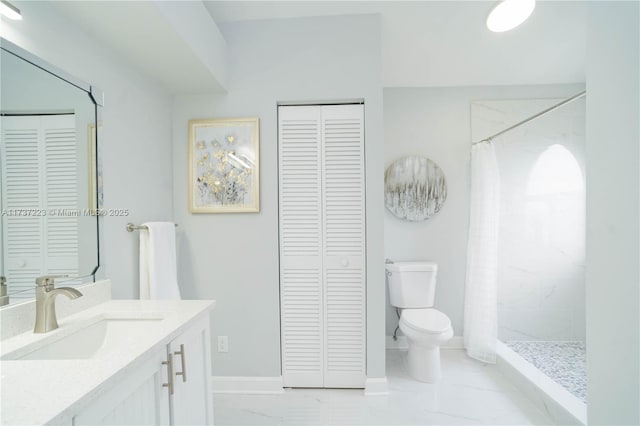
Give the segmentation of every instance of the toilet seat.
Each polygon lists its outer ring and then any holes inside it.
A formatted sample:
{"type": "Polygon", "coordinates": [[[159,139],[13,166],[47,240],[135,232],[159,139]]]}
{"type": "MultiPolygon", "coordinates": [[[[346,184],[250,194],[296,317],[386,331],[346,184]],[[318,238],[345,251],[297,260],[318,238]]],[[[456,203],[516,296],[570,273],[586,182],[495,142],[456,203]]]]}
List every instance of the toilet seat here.
{"type": "Polygon", "coordinates": [[[405,309],[402,311],[400,321],[409,328],[419,332],[431,334],[441,334],[447,332],[451,327],[451,321],[445,314],[435,309],[426,308],[424,309],[405,309]]]}

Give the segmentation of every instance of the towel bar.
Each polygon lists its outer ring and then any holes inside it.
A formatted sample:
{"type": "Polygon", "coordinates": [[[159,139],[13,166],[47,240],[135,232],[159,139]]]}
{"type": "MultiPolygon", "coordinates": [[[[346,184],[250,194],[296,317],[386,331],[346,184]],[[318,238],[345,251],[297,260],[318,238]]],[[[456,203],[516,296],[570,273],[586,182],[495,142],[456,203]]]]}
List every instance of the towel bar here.
{"type": "MultiPolygon", "coordinates": [[[[128,223],[127,222],[126,229],[128,232],[132,232],[135,230],[148,230],[148,227],[145,225],[135,225],[132,223],[128,223]]],[[[177,227],[179,225],[177,224],[173,224],[177,227]]]]}

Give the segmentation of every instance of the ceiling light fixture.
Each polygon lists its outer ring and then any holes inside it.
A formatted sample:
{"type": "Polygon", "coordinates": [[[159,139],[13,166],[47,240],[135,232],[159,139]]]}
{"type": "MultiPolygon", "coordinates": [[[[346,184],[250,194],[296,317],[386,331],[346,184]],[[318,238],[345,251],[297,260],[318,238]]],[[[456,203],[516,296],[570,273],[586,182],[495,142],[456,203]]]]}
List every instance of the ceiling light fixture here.
{"type": "Polygon", "coordinates": [[[494,32],[503,32],[511,30],[524,22],[531,14],[535,7],[535,0],[504,0],[495,6],[489,15],[486,22],[488,29],[494,32]]]}
{"type": "Polygon", "coordinates": [[[0,3],[0,14],[12,20],[21,20],[22,16],[19,9],[7,1],[1,0],[0,3]]]}

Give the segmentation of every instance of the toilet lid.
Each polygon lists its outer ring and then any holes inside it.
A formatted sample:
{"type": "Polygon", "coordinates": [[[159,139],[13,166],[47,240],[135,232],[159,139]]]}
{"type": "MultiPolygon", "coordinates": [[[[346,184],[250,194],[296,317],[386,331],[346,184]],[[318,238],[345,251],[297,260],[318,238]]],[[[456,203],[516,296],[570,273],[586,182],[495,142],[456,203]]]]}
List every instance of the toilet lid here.
{"type": "Polygon", "coordinates": [[[435,309],[406,309],[402,311],[401,320],[408,326],[413,329],[427,333],[438,334],[446,332],[451,326],[450,319],[443,313],[435,309]]]}

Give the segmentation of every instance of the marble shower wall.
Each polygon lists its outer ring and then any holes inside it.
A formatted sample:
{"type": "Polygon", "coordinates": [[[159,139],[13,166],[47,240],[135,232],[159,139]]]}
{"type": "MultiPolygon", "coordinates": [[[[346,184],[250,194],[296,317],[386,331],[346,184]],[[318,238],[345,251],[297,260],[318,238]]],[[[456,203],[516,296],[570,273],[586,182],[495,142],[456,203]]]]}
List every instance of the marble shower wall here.
{"type": "MultiPolygon", "coordinates": [[[[499,240],[498,331],[500,340],[585,340],[585,103],[584,97],[495,139],[501,182],[500,234],[499,240]]],[[[472,140],[476,141],[495,133],[562,100],[560,99],[513,101],[485,101],[472,103],[472,140]]]]}

